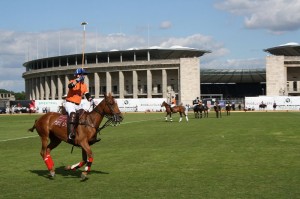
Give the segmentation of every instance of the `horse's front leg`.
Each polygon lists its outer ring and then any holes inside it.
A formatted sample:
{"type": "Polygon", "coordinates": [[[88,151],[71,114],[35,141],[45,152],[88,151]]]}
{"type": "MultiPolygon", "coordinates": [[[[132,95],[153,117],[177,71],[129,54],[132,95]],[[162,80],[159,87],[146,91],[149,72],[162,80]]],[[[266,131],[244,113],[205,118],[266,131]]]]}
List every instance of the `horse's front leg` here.
{"type": "Polygon", "coordinates": [[[88,172],[90,172],[93,161],[93,156],[91,148],[87,141],[81,144],[81,145],[83,152],[82,150],[83,156],[83,158],[84,156],[86,160],[86,164],[85,171],[82,172],[81,177],[82,180],[85,180],[87,177],[88,172]],[[85,151],[85,156],[84,154],[85,151]]]}
{"type": "Polygon", "coordinates": [[[82,161],[79,162],[70,166],[69,165],[65,167],[65,170],[72,170],[74,171],[80,168],[86,164],[87,162],[87,155],[84,149],[82,149],[82,161]]]}

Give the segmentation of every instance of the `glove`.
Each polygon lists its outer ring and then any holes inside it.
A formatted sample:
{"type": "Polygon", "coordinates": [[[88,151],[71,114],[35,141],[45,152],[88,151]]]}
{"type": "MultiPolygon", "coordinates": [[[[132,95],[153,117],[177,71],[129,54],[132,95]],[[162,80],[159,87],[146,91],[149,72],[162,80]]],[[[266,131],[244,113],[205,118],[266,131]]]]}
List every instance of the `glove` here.
{"type": "Polygon", "coordinates": [[[93,99],[91,97],[89,101],[91,106],[95,106],[95,103],[93,99]]]}
{"type": "Polygon", "coordinates": [[[76,80],[77,84],[79,82],[83,82],[84,80],[84,76],[81,76],[77,78],[76,80]]]}

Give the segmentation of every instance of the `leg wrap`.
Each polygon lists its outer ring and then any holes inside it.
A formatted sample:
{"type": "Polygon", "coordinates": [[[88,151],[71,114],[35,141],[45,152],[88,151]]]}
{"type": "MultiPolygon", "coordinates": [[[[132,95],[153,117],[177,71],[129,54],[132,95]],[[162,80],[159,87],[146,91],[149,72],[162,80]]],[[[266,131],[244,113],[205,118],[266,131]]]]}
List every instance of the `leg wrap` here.
{"type": "Polygon", "coordinates": [[[89,157],[86,165],[85,170],[85,171],[89,172],[90,171],[93,160],[93,159],[91,156],[90,159],[89,157]]]}
{"type": "Polygon", "coordinates": [[[82,161],[78,163],[71,166],[71,170],[74,170],[75,172],[75,170],[80,168],[86,164],[86,162],[84,161],[82,161]]]}
{"type": "Polygon", "coordinates": [[[54,163],[51,156],[49,155],[51,154],[47,154],[46,157],[45,159],[44,157],[44,161],[49,171],[53,169],[54,163]]]}

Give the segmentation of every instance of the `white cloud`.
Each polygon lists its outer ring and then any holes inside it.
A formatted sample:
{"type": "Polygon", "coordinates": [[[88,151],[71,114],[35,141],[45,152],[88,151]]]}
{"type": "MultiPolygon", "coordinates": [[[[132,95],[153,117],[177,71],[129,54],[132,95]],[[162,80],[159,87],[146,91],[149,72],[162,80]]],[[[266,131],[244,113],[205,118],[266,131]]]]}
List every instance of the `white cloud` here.
{"type": "Polygon", "coordinates": [[[300,30],[300,0],[225,0],[216,4],[215,3],[215,8],[227,11],[235,15],[243,16],[245,17],[244,22],[245,27],[251,29],[265,29],[270,31],[274,33],[283,33],[281,32],[300,30]]]}
{"type": "Polygon", "coordinates": [[[169,21],[163,21],[162,23],[161,21],[160,28],[163,29],[170,29],[172,27],[172,23],[169,21]]]}
{"type": "MultiPolygon", "coordinates": [[[[69,54],[82,53],[83,40],[81,31],[63,30],[65,31],[56,31],[37,33],[31,33],[4,31],[0,31],[0,44],[2,47],[0,50],[0,88],[17,92],[24,91],[24,80],[21,75],[25,72],[24,62],[35,59],[69,54]]],[[[215,41],[213,37],[200,34],[195,34],[184,37],[180,37],[162,38],[158,37],[150,38],[151,40],[150,46],[157,46],[163,48],[169,48],[173,46],[179,46],[212,51],[212,53],[205,54],[201,59],[201,64],[209,66],[209,65],[218,64],[215,60],[218,60],[228,54],[229,50],[221,42],[215,41]]],[[[118,33],[106,35],[89,32],[86,35],[86,41],[85,52],[106,51],[114,49],[122,50],[131,48],[142,49],[148,47],[147,35],[127,35],[118,33]]],[[[234,66],[239,67],[238,63],[234,66]]],[[[239,62],[241,64],[245,63],[239,62]]]]}

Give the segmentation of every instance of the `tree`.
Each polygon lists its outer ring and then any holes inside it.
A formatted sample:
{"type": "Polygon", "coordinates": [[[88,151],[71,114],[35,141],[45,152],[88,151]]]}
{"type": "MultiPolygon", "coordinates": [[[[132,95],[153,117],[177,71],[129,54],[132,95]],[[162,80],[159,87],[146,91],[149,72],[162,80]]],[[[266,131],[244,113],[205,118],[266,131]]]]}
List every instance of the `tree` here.
{"type": "Polygon", "coordinates": [[[26,98],[25,92],[23,91],[20,93],[14,93],[16,101],[17,100],[25,100],[26,98]]]}

